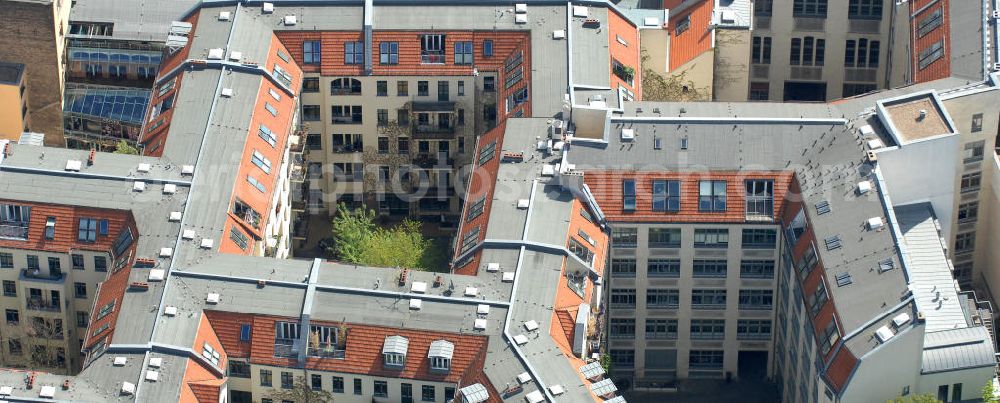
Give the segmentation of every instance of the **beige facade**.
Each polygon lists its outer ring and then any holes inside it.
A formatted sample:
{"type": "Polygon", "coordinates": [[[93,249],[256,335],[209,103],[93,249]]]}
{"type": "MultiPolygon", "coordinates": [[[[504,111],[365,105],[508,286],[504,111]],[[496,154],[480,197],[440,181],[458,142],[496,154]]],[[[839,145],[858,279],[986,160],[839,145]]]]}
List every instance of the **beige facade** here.
{"type": "Polygon", "coordinates": [[[382,76],[330,77],[307,74],[306,81],[314,80],[316,91],[303,91],[301,99],[309,190],[307,199],[313,213],[333,214],[338,201],[357,204],[364,203],[384,215],[404,216],[412,214],[431,217],[457,214],[461,206],[454,189],[458,188],[457,169],[467,163],[475,146],[475,135],[487,129],[482,122],[484,100],[493,99],[488,107],[496,108],[495,97],[483,91],[483,76],[382,76]],[[399,194],[415,195],[412,199],[401,201],[394,199],[399,194]]]}
{"type": "Polygon", "coordinates": [[[906,36],[899,37],[908,31],[908,3],[897,5],[892,0],[884,0],[879,13],[873,8],[851,15],[847,1],[822,1],[769,0],[755,2],[754,26],[752,33],[750,77],[750,99],[778,101],[824,101],[847,97],[878,89],[893,88],[905,83],[909,64],[908,56],[905,52],[906,36]]]}
{"type": "Polygon", "coordinates": [[[106,279],[109,270],[113,270],[111,257],[106,253],[86,251],[73,251],[69,253],[53,253],[20,249],[2,248],[0,252],[0,280],[3,286],[0,307],[4,311],[5,319],[0,324],[0,336],[2,340],[0,360],[5,367],[44,369],[56,374],[75,374],[82,368],[83,357],[80,353],[82,341],[86,336],[91,311],[101,283],[106,279]],[[102,259],[103,269],[97,270],[102,259]]]}

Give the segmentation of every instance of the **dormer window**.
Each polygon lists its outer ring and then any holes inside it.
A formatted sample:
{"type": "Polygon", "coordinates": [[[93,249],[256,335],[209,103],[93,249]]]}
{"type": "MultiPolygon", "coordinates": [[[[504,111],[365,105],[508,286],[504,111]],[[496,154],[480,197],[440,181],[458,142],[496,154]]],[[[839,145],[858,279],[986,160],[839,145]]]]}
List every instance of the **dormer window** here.
{"type": "Polygon", "coordinates": [[[431,343],[428,353],[428,357],[430,362],[430,370],[435,371],[446,372],[450,371],[450,367],[454,349],[454,344],[446,340],[437,340],[431,343]]]}
{"type": "Polygon", "coordinates": [[[385,339],[382,351],[385,367],[403,367],[405,363],[408,346],[408,339],[405,337],[396,335],[394,336],[390,336],[385,339]]]}

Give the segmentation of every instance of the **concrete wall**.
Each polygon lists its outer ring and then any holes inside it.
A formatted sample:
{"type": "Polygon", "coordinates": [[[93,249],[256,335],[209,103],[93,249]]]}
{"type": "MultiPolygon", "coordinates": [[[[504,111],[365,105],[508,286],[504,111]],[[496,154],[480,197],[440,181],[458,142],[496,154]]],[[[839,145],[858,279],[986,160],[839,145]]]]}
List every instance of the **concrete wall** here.
{"type": "Polygon", "coordinates": [[[738,29],[715,29],[715,63],[712,100],[717,101],[728,101],[733,102],[748,100],[749,82],[750,54],[752,46],[752,38],[750,30],[738,29]]]}
{"type": "MultiPolygon", "coordinates": [[[[861,358],[855,371],[841,397],[840,402],[856,402],[887,401],[900,395],[905,387],[909,386],[911,395],[919,389],[914,383],[918,379],[921,363],[924,333],[923,325],[912,327],[905,331],[899,333],[886,343],[879,346],[861,358]]],[[[855,337],[870,337],[866,333],[855,337]]]]}
{"type": "MultiPolygon", "coordinates": [[[[911,143],[894,150],[888,149],[878,153],[878,162],[887,183],[889,194],[894,205],[902,205],[920,202],[930,202],[939,218],[950,217],[954,207],[954,194],[957,184],[953,169],[958,162],[959,136],[949,136],[940,138],[911,143]]],[[[943,234],[951,234],[952,226],[945,218],[941,220],[943,234]]]]}
{"type": "Polygon", "coordinates": [[[956,383],[961,385],[961,400],[978,401],[982,398],[982,390],[985,385],[992,380],[995,375],[993,366],[984,368],[980,368],[921,375],[919,379],[919,386],[916,390],[916,393],[923,394],[929,394],[937,396],[939,386],[948,385],[948,393],[946,402],[958,402],[952,399],[956,383]]]}

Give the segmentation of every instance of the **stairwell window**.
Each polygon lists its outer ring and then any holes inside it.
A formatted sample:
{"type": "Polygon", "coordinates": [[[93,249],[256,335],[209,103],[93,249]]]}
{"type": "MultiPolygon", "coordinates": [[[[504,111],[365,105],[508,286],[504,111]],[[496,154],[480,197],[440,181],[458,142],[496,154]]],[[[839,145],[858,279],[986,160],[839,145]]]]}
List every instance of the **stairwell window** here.
{"type": "Polygon", "coordinates": [[[932,44],[918,53],[918,68],[922,70],[938,60],[944,57],[944,44],[942,40],[932,44]]]}
{"type": "Polygon", "coordinates": [[[358,65],[363,64],[363,59],[364,49],[363,42],[355,42],[345,42],[344,47],[345,51],[345,59],[344,63],[348,65],[358,65]]]}

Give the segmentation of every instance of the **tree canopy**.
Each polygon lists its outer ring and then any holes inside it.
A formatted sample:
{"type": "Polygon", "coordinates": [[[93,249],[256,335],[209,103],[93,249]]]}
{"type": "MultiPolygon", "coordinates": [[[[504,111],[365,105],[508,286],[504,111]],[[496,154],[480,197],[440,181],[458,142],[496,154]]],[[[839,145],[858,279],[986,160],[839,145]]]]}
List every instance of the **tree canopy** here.
{"type": "Polygon", "coordinates": [[[331,252],[341,261],[362,265],[392,267],[437,271],[444,270],[443,261],[439,256],[440,252],[431,240],[424,237],[420,231],[420,223],[407,219],[390,228],[382,228],[375,224],[375,211],[362,208],[352,210],[343,204],[339,204],[337,214],[333,221],[334,245],[331,252]]]}
{"type": "Polygon", "coordinates": [[[138,155],[140,150],[130,145],[124,140],[120,140],[116,145],[115,154],[121,154],[138,155]]]}

